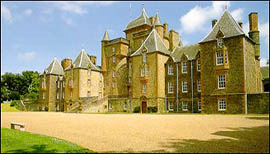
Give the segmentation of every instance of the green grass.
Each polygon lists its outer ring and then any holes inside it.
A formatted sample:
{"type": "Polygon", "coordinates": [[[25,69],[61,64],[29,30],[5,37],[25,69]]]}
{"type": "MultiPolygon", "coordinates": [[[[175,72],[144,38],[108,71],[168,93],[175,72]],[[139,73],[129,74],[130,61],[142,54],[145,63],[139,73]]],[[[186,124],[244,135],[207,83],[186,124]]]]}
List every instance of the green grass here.
{"type": "Polygon", "coordinates": [[[5,128],[1,128],[1,153],[94,153],[94,152],[87,149],[66,141],[52,137],[37,134],[33,134],[28,132],[23,132],[18,130],[14,130],[5,128]]]}
{"type": "Polygon", "coordinates": [[[10,104],[11,103],[1,103],[1,112],[21,112],[21,110],[18,110],[15,106],[11,107],[10,104]]]}

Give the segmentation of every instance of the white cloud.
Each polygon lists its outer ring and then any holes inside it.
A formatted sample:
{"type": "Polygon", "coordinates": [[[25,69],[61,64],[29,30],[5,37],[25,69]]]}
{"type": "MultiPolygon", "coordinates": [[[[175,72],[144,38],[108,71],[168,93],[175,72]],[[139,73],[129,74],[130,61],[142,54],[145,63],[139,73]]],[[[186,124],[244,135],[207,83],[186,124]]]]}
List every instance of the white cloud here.
{"type": "Polygon", "coordinates": [[[67,24],[69,25],[73,25],[73,21],[72,18],[66,17],[67,16],[62,16],[62,20],[67,24]]]}
{"type": "MultiPolygon", "coordinates": [[[[207,28],[206,25],[210,25],[212,24],[205,24],[207,23],[211,23],[211,20],[219,18],[222,14],[226,6],[227,6],[228,9],[230,6],[230,2],[228,1],[214,1],[211,6],[204,7],[198,6],[196,6],[184,15],[180,17],[181,28],[180,33],[191,33],[199,31],[207,31],[209,28],[209,26],[207,28]]],[[[234,16],[236,20],[242,20],[243,10],[244,9],[240,8],[233,11],[232,10],[232,15],[234,16]]]]}
{"type": "Polygon", "coordinates": [[[244,10],[245,9],[239,8],[231,12],[232,17],[238,22],[238,21],[242,21],[244,10]]]}
{"type": "Polygon", "coordinates": [[[32,14],[32,10],[30,9],[26,9],[24,12],[25,15],[29,15],[30,16],[32,14]]]}
{"type": "Polygon", "coordinates": [[[268,59],[264,58],[263,57],[260,61],[260,65],[261,67],[264,66],[269,66],[269,64],[267,64],[268,59]]]}
{"type": "Polygon", "coordinates": [[[17,55],[17,58],[20,60],[25,61],[29,61],[33,60],[36,56],[36,52],[34,52],[30,51],[32,52],[27,52],[21,53],[20,51],[17,55]]]}
{"type": "Polygon", "coordinates": [[[13,22],[12,21],[12,17],[10,9],[2,4],[1,5],[1,20],[3,18],[4,19],[9,23],[13,22]]]}

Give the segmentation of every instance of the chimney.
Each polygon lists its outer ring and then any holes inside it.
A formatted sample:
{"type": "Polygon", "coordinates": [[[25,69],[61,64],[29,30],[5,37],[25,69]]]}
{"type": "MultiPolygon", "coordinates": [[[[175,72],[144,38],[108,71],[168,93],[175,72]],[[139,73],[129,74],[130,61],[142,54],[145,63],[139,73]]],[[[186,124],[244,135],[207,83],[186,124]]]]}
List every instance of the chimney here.
{"type": "Polygon", "coordinates": [[[251,12],[249,15],[249,31],[250,29],[249,34],[248,32],[250,38],[256,43],[255,46],[255,55],[256,59],[259,59],[260,55],[260,43],[259,38],[258,23],[258,13],[256,12],[251,12]]]}
{"type": "Polygon", "coordinates": [[[243,26],[243,23],[242,22],[238,22],[238,23],[242,30],[243,26]]]}
{"type": "Polygon", "coordinates": [[[154,17],[152,16],[150,17],[149,18],[149,19],[152,25],[154,25],[154,17]]]}
{"type": "Polygon", "coordinates": [[[96,56],[93,56],[88,54],[88,56],[91,62],[95,65],[96,65],[96,56]]]}
{"type": "Polygon", "coordinates": [[[177,45],[178,47],[179,41],[179,33],[173,30],[170,30],[169,33],[169,48],[172,52],[177,45]]]}
{"type": "Polygon", "coordinates": [[[217,20],[215,19],[213,20],[212,21],[212,29],[214,27],[217,22],[217,20]]]}

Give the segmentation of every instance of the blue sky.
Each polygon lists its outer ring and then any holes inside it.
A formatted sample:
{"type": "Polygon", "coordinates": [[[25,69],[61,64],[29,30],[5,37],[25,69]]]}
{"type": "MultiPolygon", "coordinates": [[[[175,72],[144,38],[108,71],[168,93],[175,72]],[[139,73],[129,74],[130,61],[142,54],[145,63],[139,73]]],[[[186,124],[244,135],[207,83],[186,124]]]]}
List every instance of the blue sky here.
{"type": "MultiPolygon", "coordinates": [[[[88,53],[92,55],[96,55],[99,66],[101,62],[101,42],[105,29],[108,29],[110,39],[121,37],[125,37],[124,29],[129,22],[140,15],[142,8],[142,2],[107,2],[103,1],[97,2],[63,2],[1,2],[1,70],[1,74],[7,72],[20,73],[25,70],[32,70],[41,72],[50,64],[55,56],[60,62],[63,58],[70,58],[74,61],[81,48],[85,48],[88,53]]],[[[145,1],[144,6],[148,16],[154,16],[158,10],[161,23],[167,22],[169,25],[169,29],[176,29],[180,34],[180,38],[185,45],[197,43],[207,35],[211,28],[211,19],[219,19],[223,12],[225,5],[236,20],[243,22],[243,29],[248,34],[248,14],[251,12],[258,12],[261,47],[261,65],[265,65],[266,61],[269,57],[269,2],[222,2],[218,1],[212,2],[157,2],[145,1]]]]}

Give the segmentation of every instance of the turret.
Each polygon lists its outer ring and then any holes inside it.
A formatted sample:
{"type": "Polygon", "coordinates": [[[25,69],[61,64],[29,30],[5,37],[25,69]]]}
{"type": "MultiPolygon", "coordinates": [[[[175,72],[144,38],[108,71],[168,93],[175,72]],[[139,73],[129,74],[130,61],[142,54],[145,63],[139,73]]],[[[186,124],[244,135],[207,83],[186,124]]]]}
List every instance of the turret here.
{"type": "Polygon", "coordinates": [[[163,30],[164,31],[163,28],[163,27],[160,21],[158,14],[158,13],[157,11],[154,24],[155,28],[160,36],[162,39],[163,37],[163,32],[164,34],[163,30]]]}
{"type": "Polygon", "coordinates": [[[109,40],[109,36],[107,30],[106,30],[104,34],[103,38],[101,42],[102,42],[102,63],[101,61],[102,65],[101,63],[102,71],[107,71],[106,63],[106,59],[105,46],[108,42],[109,40]]]}
{"type": "Polygon", "coordinates": [[[169,35],[169,43],[170,41],[169,46],[170,51],[174,51],[173,50],[177,45],[178,47],[179,41],[179,33],[173,30],[170,30],[169,35]]]}
{"type": "Polygon", "coordinates": [[[260,57],[260,43],[259,38],[258,23],[258,14],[257,12],[253,12],[249,14],[249,37],[256,43],[255,46],[255,57],[258,58],[260,57]]]}

